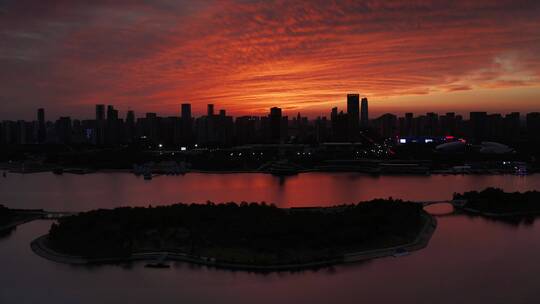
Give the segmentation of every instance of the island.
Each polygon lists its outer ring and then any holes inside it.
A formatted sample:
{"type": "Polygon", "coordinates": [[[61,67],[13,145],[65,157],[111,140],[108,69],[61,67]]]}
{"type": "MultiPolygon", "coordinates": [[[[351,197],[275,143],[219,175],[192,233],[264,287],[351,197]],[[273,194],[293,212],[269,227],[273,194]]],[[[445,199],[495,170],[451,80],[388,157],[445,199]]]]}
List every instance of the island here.
{"type": "Polygon", "coordinates": [[[421,204],[390,199],[380,199],[356,204],[319,208],[280,208],[263,203],[183,204],[155,207],[127,207],[108,210],[95,210],[63,218],[51,226],[49,234],[32,241],[32,249],[39,255],[58,262],[77,264],[122,262],[138,260],[178,260],[233,269],[244,269],[265,271],[313,268],[347,262],[352,262],[379,257],[403,254],[426,246],[436,226],[436,220],[424,211],[421,204]]]}
{"type": "Polygon", "coordinates": [[[461,202],[460,209],[468,213],[481,215],[495,218],[528,217],[540,215],[540,192],[536,191],[518,192],[506,192],[497,188],[488,188],[482,191],[472,191],[461,194],[454,194],[454,202],[461,202]]]}

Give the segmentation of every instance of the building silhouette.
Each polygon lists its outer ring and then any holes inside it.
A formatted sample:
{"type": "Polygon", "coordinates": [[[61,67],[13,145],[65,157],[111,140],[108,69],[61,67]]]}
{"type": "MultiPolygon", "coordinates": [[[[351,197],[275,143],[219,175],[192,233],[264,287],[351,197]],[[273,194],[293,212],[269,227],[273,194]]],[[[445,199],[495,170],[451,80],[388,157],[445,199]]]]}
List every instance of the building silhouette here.
{"type": "Polygon", "coordinates": [[[96,146],[97,145],[104,145],[105,143],[105,131],[106,127],[105,114],[105,105],[101,104],[97,104],[96,107],[95,132],[95,136],[94,137],[96,146]]]}
{"type": "Polygon", "coordinates": [[[44,143],[46,139],[46,132],[45,115],[45,111],[43,108],[39,108],[37,112],[37,118],[38,122],[37,131],[37,142],[40,143],[44,143]]]}
{"type": "Polygon", "coordinates": [[[183,144],[189,144],[193,143],[193,119],[192,115],[191,104],[187,103],[183,103],[181,106],[181,127],[180,136],[181,138],[180,143],[183,144]]]}
{"type": "Polygon", "coordinates": [[[95,106],[95,115],[94,119],[72,120],[69,116],[64,116],[52,122],[46,120],[44,108],[38,109],[36,120],[30,122],[22,120],[15,121],[5,120],[0,123],[0,144],[7,145],[45,143],[78,144],[105,146],[116,146],[128,144],[134,144],[147,149],[152,149],[160,145],[178,149],[182,147],[228,147],[236,145],[259,144],[317,144],[329,142],[362,144],[368,134],[379,140],[389,138],[398,142],[400,137],[425,137],[430,141],[435,138],[461,138],[474,144],[484,141],[493,141],[507,143],[540,142],[540,113],[534,112],[523,116],[518,112],[504,114],[481,112],[471,112],[468,120],[453,112],[448,112],[441,115],[433,112],[416,115],[412,113],[406,113],[401,117],[388,113],[372,120],[368,120],[367,98],[360,99],[359,94],[348,94],[346,98],[347,104],[346,114],[336,107],[332,108],[329,118],[321,116],[311,120],[298,113],[290,120],[280,107],[272,107],[268,114],[260,117],[249,115],[232,118],[225,109],[216,110],[214,104],[207,104],[206,116],[194,117],[190,103],[182,103],[177,116],[161,117],[151,112],[142,117],[137,118],[133,110],[127,111],[125,118],[120,118],[118,110],[112,105],[99,104],[95,106]]]}
{"type": "Polygon", "coordinates": [[[350,141],[356,140],[359,136],[360,118],[360,99],[359,94],[347,94],[347,105],[348,127],[348,137],[350,141]]]}
{"type": "Polygon", "coordinates": [[[368,100],[365,96],[361,101],[361,125],[364,127],[368,127],[369,123],[368,103],[368,100]]]}

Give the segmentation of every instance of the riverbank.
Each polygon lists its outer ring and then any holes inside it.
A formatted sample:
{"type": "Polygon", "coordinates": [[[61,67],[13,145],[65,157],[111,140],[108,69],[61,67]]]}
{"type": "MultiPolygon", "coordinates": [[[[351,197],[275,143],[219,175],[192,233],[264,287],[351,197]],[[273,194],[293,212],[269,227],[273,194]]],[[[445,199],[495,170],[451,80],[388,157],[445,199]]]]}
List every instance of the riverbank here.
{"type": "Polygon", "coordinates": [[[462,207],[458,209],[461,210],[472,215],[476,215],[497,219],[501,219],[517,217],[531,217],[540,216],[540,211],[536,212],[501,212],[503,213],[488,212],[476,209],[469,207],[462,207]]]}
{"type": "Polygon", "coordinates": [[[30,217],[13,221],[6,224],[0,224],[0,233],[6,232],[11,230],[17,227],[18,226],[41,218],[41,216],[30,216],[30,217]]]}
{"type": "Polygon", "coordinates": [[[0,233],[2,233],[10,231],[18,226],[32,221],[41,218],[42,214],[36,214],[35,212],[40,210],[31,210],[9,209],[0,204],[0,233]]]}
{"type": "Polygon", "coordinates": [[[219,261],[210,257],[196,256],[181,252],[167,251],[145,252],[136,252],[127,257],[118,257],[90,258],[82,256],[67,255],[56,251],[51,248],[48,238],[48,234],[35,239],[30,246],[34,253],[48,260],[60,263],[75,265],[107,264],[126,263],[141,261],[146,261],[151,262],[159,259],[163,259],[167,261],[178,261],[218,268],[233,270],[240,270],[260,272],[291,271],[322,268],[340,264],[353,263],[379,258],[394,256],[399,256],[425,248],[428,244],[437,226],[437,222],[435,218],[423,210],[422,216],[424,224],[418,236],[411,242],[405,244],[377,249],[352,252],[348,252],[339,257],[317,261],[304,263],[265,265],[234,263],[223,261],[219,261]]]}
{"type": "Polygon", "coordinates": [[[521,193],[517,192],[504,192],[503,190],[495,188],[488,188],[480,192],[474,191],[466,192],[462,194],[454,194],[454,199],[458,199],[465,202],[458,208],[466,213],[493,218],[499,218],[534,217],[540,215],[540,192],[536,191],[529,191],[521,193]]]}
{"type": "MultiPolygon", "coordinates": [[[[350,169],[339,169],[333,170],[312,168],[314,169],[307,169],[299,170],[290,175],[294,175],[306,173],[354,173],[369,176],[415,176],[438,175],[442,176],[455,175],[467,175],[490,176],[499,175],[503,176],[508,175],[514,176],[518,175],[522,176],[538,174],[539,172],[530,170],[527,174],[516,174],[512,172],[499,170],[473,170],[465,172],[457,172],[449,170],[434,170],[423,172],[412,171],[410,172],[405,171],[397,172],[379,172],[350,169]]],[[[192,173],[203,174],[221,174],[225,175],[232,174],[259,174],[278,175],[268,171],[254,169],[230,170],[213,170],[191,169],[180,174],[168,174],[164,172],[156,172],[152,174],[161,175],[183,175],[192,173]]],[[[119,173],[134,174],[133,169],[109,169],[89,170],[76,168],[74,169],[66,169],[62,174],[85,175],[99,173],[119,173]]],[[[9,173],[6,177],[10,174],[24,174],[47,173],[55,174],[53,169],[19,170],[15,170],[8,168],[0,168],[0,171],[5,171],[9,173]]]]}

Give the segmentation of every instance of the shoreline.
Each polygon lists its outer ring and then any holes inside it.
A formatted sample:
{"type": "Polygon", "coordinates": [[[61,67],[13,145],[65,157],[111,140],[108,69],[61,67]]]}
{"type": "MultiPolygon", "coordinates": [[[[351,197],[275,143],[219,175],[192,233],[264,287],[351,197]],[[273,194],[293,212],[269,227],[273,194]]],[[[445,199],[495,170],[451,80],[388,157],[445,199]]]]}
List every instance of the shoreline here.
{"type": "Polygon", "coordinates": [[[483,216],[487,218],[500,218],[519,217],[536,216],[540,215],[540,212],[509,212],[501,213],[491,212],[487,212],[472,208],[468,207],[461,207],[457,210],[461,210],[463,211],[467,214],[474,215],[483,216]]]}
{"type": "Polygon", "coordinates": [[[16,221],[11,222],[2,226],[0,226],[0,233],[3,232],[5,232],[15,228],[20,225],[22,225],[39,219],[42,217],[41,216],[36,216],[38,215],[30,217],[24,219],[20,219],[16,221]]]}
{"type": "Polygon", "coordinates": [[[30,246],[33,252],[39,256],[54,262],[75,265],[109,264],[120,263],[127,263],[139,261],[154,261],[165,256],[165,261],[178,261],[218,268],[232,270],[239,270],[261,272],[291,271],[312,269],[357,262],[392,256],[399,250],[409,253],[427,247],[437,225],[435,217],[424,211],[422,216],[425,218],[425,223],[418,235],[412,242],[400,245],[376,249],[354,252],[345,253],[343,256],[325,260],[312,262],[292,264],[261,265],[221,262],[211,258],[195,256],[184,253],[163,251],[155,252],[140,252],[132,253],[130,257],[110,258],[89,258],[81,256],[73,256],[60,253],[55,251],[47,245],[47,240],[48,234],[39,237],[31,242],[30,246]]]}

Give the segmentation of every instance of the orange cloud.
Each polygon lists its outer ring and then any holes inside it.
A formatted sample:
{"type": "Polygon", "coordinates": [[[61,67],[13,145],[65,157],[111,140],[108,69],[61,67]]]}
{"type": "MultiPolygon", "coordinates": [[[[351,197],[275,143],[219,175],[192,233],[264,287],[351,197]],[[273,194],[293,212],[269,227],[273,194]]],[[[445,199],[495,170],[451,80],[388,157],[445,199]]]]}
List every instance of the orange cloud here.
{"type": "MultiPolygon", "coordinates": [[[[20,1],[0,6],[0,38],[7,42],[0,45],[0,89],[3,93],[0,99],[7,114],[31,110],[38,106],[45,106],[57,112],[89,113],[93,103],[113,103],[124,109],[130,107],[140,111],[156,111],[169,114],[177,113],[179,102],[192,102],[196,111],[202,112],[206,103],[213,102],[235,114],[264,113],[271,106],[278,105],[287,109],[315,114],[326,113],[333,104],[343,104],[346,92],[359,92],[382,104],[379,108],[392,110],[381,103],[394,104],[405,96],[450,94],[457,91],[478,92],[485,90],[509,89],[540,86],[540,4],[536,1],[459,1],[452,3],[437,1],[180,1],[159,1],[151,7],[143,1],[134,1],[128,4],[115,1],[97,1],[91,5],[76,1],[57,1],[45,6],[36,1],[20,1]]],[[[533,110],[536,105],[528,100],[524,102],[516,91],[515,97],[521,111],[533,110]]],[[[432,102],[434,108],[451,107],[452,101],[447,98],[438,98],[432,102]]],[[[490,109],[490,100],[481,100],[469,107],[490,109]]]]}

